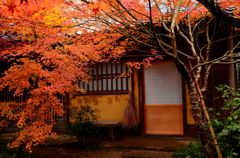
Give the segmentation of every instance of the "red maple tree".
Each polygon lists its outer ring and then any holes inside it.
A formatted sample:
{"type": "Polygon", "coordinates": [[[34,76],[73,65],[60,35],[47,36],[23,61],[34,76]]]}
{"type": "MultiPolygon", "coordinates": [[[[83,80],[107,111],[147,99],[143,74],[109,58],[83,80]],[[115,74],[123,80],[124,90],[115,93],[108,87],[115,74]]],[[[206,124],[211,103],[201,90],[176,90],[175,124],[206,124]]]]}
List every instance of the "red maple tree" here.
{"type": "Polygon", "coordinates": [[[15,97],[20,97],[27,96],[25,99],[20,101],[12,100],[0,103],[1,125],[4,125],[5,120],[17,121],[17,126],[19,130],[17,137],[10,145],[12,148],[24,145],[30,152],[33,146],[43,143],[49,136],[53,136],[56,134],[51,130],[56,122],[56,116],[63,116],[64,112],[64,106],[59,96],[63,96],[67,93],[75,93],[76,89],[74,82],[77,80],[87,80],[89,77],[87,73],[88,69],[94,63],[114,58],[118,58],[124,51],[123,42],[117,40],[121,35],[117,33],[109,33],[105,31],[98,31],[91,33],[83,32],[76,35],[77,27],[73,27],[72,17],[66,15],[69,8],[60,0],[27,1],[3,0],[0,4],[0,56],[1,66],[0,91],[8,91],[15,97]]]}

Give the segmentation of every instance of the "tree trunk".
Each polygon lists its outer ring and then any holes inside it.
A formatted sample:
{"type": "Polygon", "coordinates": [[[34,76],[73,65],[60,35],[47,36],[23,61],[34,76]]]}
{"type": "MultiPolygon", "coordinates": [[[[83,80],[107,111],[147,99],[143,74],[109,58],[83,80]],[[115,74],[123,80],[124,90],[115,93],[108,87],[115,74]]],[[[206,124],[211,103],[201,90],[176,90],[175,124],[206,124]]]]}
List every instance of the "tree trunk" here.
{"type": "Polygon", "coordinates": [[[195,78],[191,76],[191,74],[183,63],[179,62],[179,60],[175,60],[175,63],[178,70],[187,83],[188,88],[189,90],[190,102],[192,107],[192,111],[193,117],[195,121],[199,132],[199,136],[201,141],[202,147],[204,153],[207,157],[212,158],[214,157],[214,150],[209,132],[208,127],[208,123],[205,118],[202,107],[201,102],[201,98],[199,95],[197,87],[197,84],[195,84],[195,78]]]}
{"type": "Polygon", "coordinates": [[[211,141],[211,139],[208,133],[209,133],[208,129],[208,125],[207,124],[200,105],[199,98],[197,91],[197,89],[195,85],[194,81],[191,81],[188,87],[189,87],[190,102],[191,102],[192,107],[192,111],[193,117],[196,123],[199,133],[199,135],[203,149],[204,154],[208,157],[211,158],[215,157],[214,156],[213,147],[211,141]]]}

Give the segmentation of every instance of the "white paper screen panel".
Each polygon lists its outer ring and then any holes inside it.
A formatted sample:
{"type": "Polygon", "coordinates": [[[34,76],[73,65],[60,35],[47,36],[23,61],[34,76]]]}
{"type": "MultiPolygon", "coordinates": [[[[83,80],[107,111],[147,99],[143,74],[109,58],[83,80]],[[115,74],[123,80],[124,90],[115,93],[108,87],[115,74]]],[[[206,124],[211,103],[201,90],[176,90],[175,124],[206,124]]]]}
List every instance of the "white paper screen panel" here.
{"type": "Polygon", "coordinates": [[[145,104],[149,105],[152,104],[182,104],[182,84],[181,77],[175,65],[172,61],[163,61],[161,62],[155,62],[149,67],[145,69],[145,95],[146,95],[145,99],[145,104]]]}

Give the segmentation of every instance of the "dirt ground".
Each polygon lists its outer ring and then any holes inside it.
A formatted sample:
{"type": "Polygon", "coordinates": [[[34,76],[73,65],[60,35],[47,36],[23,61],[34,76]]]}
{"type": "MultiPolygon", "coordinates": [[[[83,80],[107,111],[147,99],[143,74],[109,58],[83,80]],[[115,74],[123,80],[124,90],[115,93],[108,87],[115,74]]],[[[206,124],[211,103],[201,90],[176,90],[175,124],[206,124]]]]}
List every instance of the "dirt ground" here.
{"type": "Polygon", "coordinates": [[[51,148],[46,149],[41,149],[37,152],[32,155],[32,157],[37,158],[171,158],[172,152],[156,151],[152,150],[134,149],[105,149],[91,150],[87,151],[75,148],[68,148],[64,147],[55,148],[57,147],[51,148]]]}
{"type": "MultiPolygon", "coordinates": [[[[187,137],[176,137],[154,136],[143,136],[145,137],[137,136],[128,136],[126,137],[122,136],[118,138],[113,141],[103,140],[96,142],[93,144],[87,145],[91,148],[84,149],[81,145],[77,144],[74,138],[68,135],[60,135],[57,139],[51,140],[50,138],[49,142],[42,146],[38,146],[30,156],[32,158],[171,158],[173,152],[187,144],[196,142],[196,139],[187,137]]],[[[5,141],[11,138],[9,135],[5,135],[1,141],[5,141]]],[[[83,146],[86,147],[86,145],[83,146]]]]}

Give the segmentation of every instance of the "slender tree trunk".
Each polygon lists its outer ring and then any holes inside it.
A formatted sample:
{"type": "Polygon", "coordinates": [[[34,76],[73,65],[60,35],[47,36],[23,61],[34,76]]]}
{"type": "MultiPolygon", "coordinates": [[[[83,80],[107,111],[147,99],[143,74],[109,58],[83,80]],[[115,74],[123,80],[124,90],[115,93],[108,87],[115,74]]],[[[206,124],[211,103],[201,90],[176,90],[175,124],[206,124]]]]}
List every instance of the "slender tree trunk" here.
{"type": "MultiPolygon", "coordinates": [[[[192,107],[192,111],[193,117],[196,123],[198,129],[201,142],[201,143],[203,147],[203,151],[207,157],[212,158],[214,157],[214,148],[213,148],[211,136],[210,137],[209,132],[210,131],[212,136],[212,132],[213,134],[212,138],[213,136],[214,143],[216,147],[217,153],[219,153],[218,149],[220,150],[215,137],[214,134],[212,127],[210,127],[211,123],[206,120],[206,114],[207,112],[203,110],[207,107],[203,108],[205,105],[202,95],[200,96],[199,90],[201,91],[198,86],[198,83],[195,83],[196,81],[193,74],[192,76],[186,67],[183,63],[179,62],[179,60],[175,60],[175,64],[176,64],[178,70],[183,77],[187,83],[189,91],[190,101],[192,107]],[[203,103],[204,105],[204,106],[202,105],[203,103]],[[209,124],[210,124],[210,126],[208,126],[209,124]]],[[[217,157],[221,158],[223,157],[219,156],[217,157]]],[[[207,117],[208,119],[209,121],[209,117],[207,117]]],[[[206,78],[205,78],[206,80],[208,79],[206,78]]],[[[221,151],[220,154],[221,156],[221,151]]]]}
{"type": "Polygon", "coordinates": [[[195,81],[191,81],[188,87],[189,87],[190,102],[191,102],[192,107],[192,111],[193,117],[195,121],[199,132],[199,136],[201,141],[201,143],[203,147],[203,151],[206,156],[210,158],[213,158],[214,156],[213,147],[211,141],[211,139],[209,135],[208,126],[206,122],[205,117],[204,117],[202,109],[200,105],[200,102],[196,86],[194,82],[195,81]]]}

